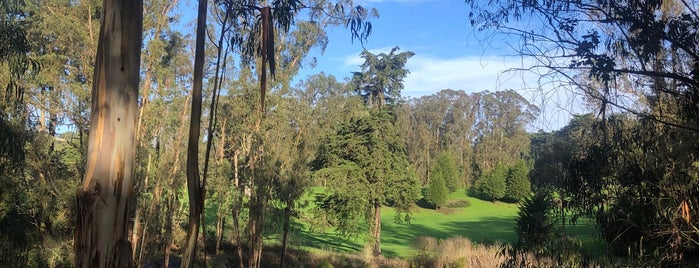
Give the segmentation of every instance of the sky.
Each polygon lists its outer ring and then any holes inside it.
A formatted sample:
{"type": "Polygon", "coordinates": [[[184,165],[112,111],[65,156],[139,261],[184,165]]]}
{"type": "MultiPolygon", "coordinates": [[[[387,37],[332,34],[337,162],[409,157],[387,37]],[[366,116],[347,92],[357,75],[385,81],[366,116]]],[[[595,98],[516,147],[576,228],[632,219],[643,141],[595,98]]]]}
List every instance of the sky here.
{"type": "MultiPolygon", "coordinates": [[[[571,116],[571,96],[567,94],[549,95],[543,101],[541,92],[537,87],[537,76],[533,74],[506,70],[526,66],[526,60],[517,55],[510,46],[519,40],[500,40],[486,33],[479,32],[471,27],[468,17],[468,5],[462,0],[359,0],[359,4],[366,8],[376,8],[380,17],[372,20],[372,31],[367,41],[362,44],[357,40],[352,40],[350,30],[340,26],[327,29],[329,42],[324,52],[319,49],[313,49],[310,56],[317,58],[317,64],[314,68],[306,67],[299,74],[299,79],[322,72],[333,75],[341,81],[346,77],[350,77],[352,71],[359,71],[363,60],[358,56],[364,48],[373,53],[388,53],[391,48],[398,46],[401,51],[412,51],[416,55],[409,59],[406,68],[411,72],[405,79],[402,95],[408,97],[418,97],[433,94],[443,89],[463,90],[467,93],[513,89],[543,110],[540,117],[527,128],[531,131],[542,129],[547,131],[559,129],[567,123],[571,116]]],[[[194,1],[189,0],[190,10],[195,10],[194,1]]]]}

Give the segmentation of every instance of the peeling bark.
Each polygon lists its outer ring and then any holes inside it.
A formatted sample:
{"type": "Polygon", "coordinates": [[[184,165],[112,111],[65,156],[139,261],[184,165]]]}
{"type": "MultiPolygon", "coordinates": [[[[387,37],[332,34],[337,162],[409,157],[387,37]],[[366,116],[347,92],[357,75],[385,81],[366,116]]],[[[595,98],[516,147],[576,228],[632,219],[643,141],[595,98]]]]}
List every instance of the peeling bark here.
{"type": "Polygon", "coordinates": [[[136,145],[135,138],[142,29],[142,11],[143,5],[141,0],[104,0],[103,21],[100,31],[92,89],[92,101],[86,172],[81,186],[77,194],[77,219],[74,240],[75,267],[133,267],[131,244],[128,240],[128,228],[129,202],[134,183],[135,151],[136,145]]]}

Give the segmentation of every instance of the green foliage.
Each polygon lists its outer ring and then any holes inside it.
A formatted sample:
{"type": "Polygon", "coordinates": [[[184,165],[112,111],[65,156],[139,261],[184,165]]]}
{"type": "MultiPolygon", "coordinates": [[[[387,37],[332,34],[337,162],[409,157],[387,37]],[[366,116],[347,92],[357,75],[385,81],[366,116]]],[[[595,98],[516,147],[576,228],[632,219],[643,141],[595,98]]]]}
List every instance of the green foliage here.
{"type": "Polygon", "coordinates": [[[525,161],[519,160],[514,166],[509,169],[507,180],[507,187],[505,196],[505,200],[512,202],[517,202],[522,200],[526,198],[530,194],[531,190],[531,185],[529,179],[529,168],[525,161]]]}
{"type": "Polygon", "coordinates": [[[334,268],[334,267],[330,261],[326,259],[325,259],[323,260],[322,260],[320,264],[317,266],[320,268],[334,268]]]}
{"type": "Polygon", "coordinates": [[[520,210],[515,220],[515,231],[519,237],[516,246],[528,250],[534,250],[539,249],[547,243],[554,236],[554,226],[555,222],[554,215],[554,208],[552,199],[548,193],[537,193],[524,199],[520,205],[520,210]]]}
{"type": "Polygon", "coordinates": [[[409,58],[415,55],[413,52],[408,51],[400,53],[396,53],[400,48],[394,47],[388,54],[382,53],[376,55],[366,50],[362,51],[360,55],[364,60],[360,72],[354,72],[350,85],[359,95],[363,97],[368,106],[377,109],[382,109],[384,105],[395,105],[400,99],[400,94],[403,87],[403,79],[410,73],[405,67],[409,58]]]}
{"type": "Polygon", "coordinates": [[[474,187],[478,195],[487,200],[493,201],[498,200],[504,197],[506,193],[507,187],[507,181],[508,171],[506,167],[502,164],[498,162],[492,170],[488,171],[482,175],[480,179],[477,180],[474,187]]]}
{"type": "Polygon", "coordinates": [[[327,181],[326,193],[318,195],[316,204],[331,222],[343,232],[348,233],[356,233],[359,219],[364,219],[367,223],[371,223],[374,202],[391,205],[399,212],[396,216],[396,220],[409,220],[409,209],[418,196],[417,183],[408,163],[397,135],[392,129],[389,113],[381,111],[371,113],[376,115],[350,119],[348,123],[342,124],[338,127],[337,132],[326,137],[324,142],[318,150],[318,155],[311,165],[316,171],[313,177],[327,181]]]}
{"type": "Polygon", "coordinates": [[[429,182],[429,185],[425,192],[425,196],[424,197],[427,202],[434,207],[438,209],[445,204],[447,199],[447,195],[449,190],[446,186],[443,177],[439,176],[433,176],[429,182]]]}
{"type": "Polygon", "coordinates": [[[443,180],[450,193],[454,192],[458,189],[462,187],[459,179],[460,175],[458,170],[454,159],[449,153],[443,152],[438,155],[436,162],[431,173],[431,178],[442,177],[443,180]]]}

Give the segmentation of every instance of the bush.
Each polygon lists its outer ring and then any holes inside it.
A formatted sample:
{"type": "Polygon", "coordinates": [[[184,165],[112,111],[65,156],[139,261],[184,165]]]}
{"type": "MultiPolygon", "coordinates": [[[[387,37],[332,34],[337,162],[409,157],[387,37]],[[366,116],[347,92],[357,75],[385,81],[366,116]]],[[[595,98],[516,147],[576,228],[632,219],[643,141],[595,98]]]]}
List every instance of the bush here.
{"type": "Polygon", "coordinates": [[[465,208],[470,206],[470,203],[467,201],[469,200],[458,199],[460,200],[455,200],[447,202],[444,206],[448,208],[465,208]]]}
{"type": "Polygon", "coordinates": [[[334,267],[330,261],[326,259],[322,261],[321,262],[318,266],[320,268],[334,268],[334,267]]]}
{"type": "Polygon", "coordinates": [[[535,195],[527,198],[522,202],[518,215],[515,220],[515,231],[519,238],[516,246],[528,250],[537,250],[544,246],[554,235],[553,203],[548,193],[538,193],[535,195]]]}

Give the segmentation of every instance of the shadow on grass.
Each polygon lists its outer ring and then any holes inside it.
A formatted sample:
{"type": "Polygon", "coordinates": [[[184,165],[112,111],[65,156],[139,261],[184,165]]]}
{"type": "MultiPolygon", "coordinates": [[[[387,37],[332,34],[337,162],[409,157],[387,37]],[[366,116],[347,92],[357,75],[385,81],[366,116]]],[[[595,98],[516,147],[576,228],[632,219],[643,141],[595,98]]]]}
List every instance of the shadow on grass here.
{"type": "Polygon", "coordinates": [[[486,217],[476,221],[455,221],[439,223],[429,226],[422,224],[384,224],[382,230],[382,244],[384,255],[393,257],[401,255],[401,252],[384,249],[387,248],[394,248],[402,246],[411,246],[417,237],[426,236],[442,239],[459,236],[467,238],[475,243],[486,244],[492,244],[498,242],[510,243],[516,241],[516,235],[514,231],[514,220],[510,217],[486,217]]]}
{"type": "Polygon", "coordinates": [[[317,232],[311,231],[308,227],[294,221],[292,224],[293,225],[292,229],[294,230],[293,236],[296,241],[296,245],[301,246],[324,250],[328,250],[336,252],[357,252],[363,250],[363,242],[361,238],[353,239],[349,237],[344,237],[336,233],[330,231],[322,232],[317,232]]]}

